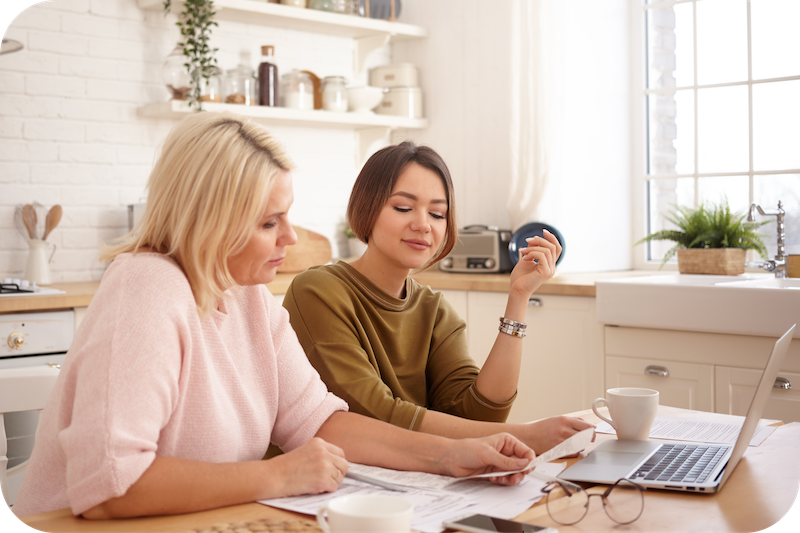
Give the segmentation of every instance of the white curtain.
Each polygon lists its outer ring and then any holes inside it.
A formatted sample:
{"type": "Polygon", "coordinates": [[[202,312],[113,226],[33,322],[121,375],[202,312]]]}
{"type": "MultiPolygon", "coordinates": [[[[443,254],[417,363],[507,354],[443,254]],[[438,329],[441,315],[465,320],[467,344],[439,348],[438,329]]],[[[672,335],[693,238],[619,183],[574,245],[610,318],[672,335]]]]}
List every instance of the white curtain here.
{"type": "Polygon", "coordinates": [[[554,2],[550,0],[513,0],[512,41],[511,118],[511,182],[507,207],[512,228],[515,230],[527,222],[535,221],[539,215],[539,205],[552,178],[552,144],[556,126],[553,122],[553,63],[555,59],[552,43],[554,2]]]}

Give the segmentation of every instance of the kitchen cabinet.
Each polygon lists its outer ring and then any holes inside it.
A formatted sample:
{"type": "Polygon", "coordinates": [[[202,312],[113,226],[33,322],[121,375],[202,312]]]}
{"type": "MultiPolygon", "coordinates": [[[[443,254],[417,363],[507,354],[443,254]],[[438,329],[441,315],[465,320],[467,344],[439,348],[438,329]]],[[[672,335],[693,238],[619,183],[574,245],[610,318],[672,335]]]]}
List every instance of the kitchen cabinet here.
{"type": "MultiPolygon", "coordinates": [[[[366,58],[371,52],[387,44],[391,40],[418,39],[427,38],[427,29],[415,25],[300,8],[254,0],[215,0],[216,20],[278,27],[287,29],[353,38],[354,44],[354,74],[357,78],[363,71],[366,58]]],[[[366,113],[340,113],[317,110],[299,110],[275,107],[212,103],[203,103],[204,109],[217,112],[228,111],[274,124],[315,127],[354,129],[357,151],[357,166],[363,163],[372,144],[379,139],[386,137],[390,131],[397,128],[419,129],[428,127],[428,120],[366,113]]],[[[186,101],[173,101],[141,106],[136,113],[140,116],[154,118],[180,118],[193,112],[186,101]]],[[[149,10],[163,10],[163,0],[138,0],[139,8],[149,10]]],[[[179,12],[179,6],[175,6],[172,11],[179,12]]]]}
{"type": "MultiPolygon", "coordinates": [[[[602,327],[595,319],[595,299],[591,297],[540,295],[534,294],[526,314],[527,337],[523,339],[523,351],[517,397],[507,421],[516,423],[529,421],[588,408],[596,397],[602,396],[604,391],[602,327]]],[[[471,355],[480,367],[486,359],[498,334],[498,318],[504,314],[507,301],[507,293],[467,291],[467,332],[471,355]]]]}
{"type": "MultiPolygon", "coordinates": [[[[745,416],[762,374],[760,370],[745,368],[718,366],[715,370],[716,394],[716,412],[745,416]]],[[[781,420],[785,422],[800,421],[800,373],[794,372],[779,372],[778,377],[779,384],[793,388],[773,388],[763,414],[762,418],[781,420]]]]}
{"type": "MultiPolygon", "coordinates": [[[[760,377],[770,355],[775,339],[767,337],[610,326],[605,326],[605,341],[606,387],[634,386],[659,389],[661,404],[733,415],[745,415],[760,377]]],[[[797,390],[774,388],[763,416],[788,422],[800,421],[800,394],[797,390]]],[[[795,386],[800,382],[800,341],[793,339],[779,376],[795,386]]]]}
{"type": "Polygon", "coordinates": [[[605,355],[605,388],[626,387],[639,387],[659,390],[659,404],[688,409],[713,412],[714,400],[714,369],[713,365],[667,361],[657,359],[618,357],[605,355]]]}
{"type": "Polygon", "coordinates": [[[86,313],[88,307],[73,307],[74,315],[74,324],[75,332],[77,332],[78,328],[86,313]]]}

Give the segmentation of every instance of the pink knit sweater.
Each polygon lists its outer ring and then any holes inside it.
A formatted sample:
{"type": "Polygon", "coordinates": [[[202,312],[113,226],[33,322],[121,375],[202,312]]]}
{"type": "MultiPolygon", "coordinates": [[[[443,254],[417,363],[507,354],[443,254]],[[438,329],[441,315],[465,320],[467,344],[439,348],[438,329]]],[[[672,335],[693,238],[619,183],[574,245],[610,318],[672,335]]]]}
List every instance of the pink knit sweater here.
{"type": "Polygon", "coordinates": [[[159,254],[141,253],[134,256],[123,253],[110,265],[77,333],[43,415],[32,457],[13,510],[19,516],[69,507],[77,515],[109,499],[123,495],[159,455],[211,462],[261,460],[271,440],[288,452],[309,440],[334,411],[347,409],[346,403],[330,393],[308,361],[282,308],[262,285],[233,290],[215,312],[200,320],[188,281],[175,262],[159,254]]]}

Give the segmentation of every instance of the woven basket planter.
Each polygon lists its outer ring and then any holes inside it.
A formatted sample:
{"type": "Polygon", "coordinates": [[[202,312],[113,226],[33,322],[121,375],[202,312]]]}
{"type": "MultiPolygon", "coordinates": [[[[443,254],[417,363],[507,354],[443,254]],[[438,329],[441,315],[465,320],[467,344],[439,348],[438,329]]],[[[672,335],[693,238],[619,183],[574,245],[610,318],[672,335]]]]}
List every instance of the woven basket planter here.
{"type": "Polygon", "coordinates": [[[736,275],[743,274],[745,269],[746,250],[738,248],[722,248],[718,249],[679,249],[677,253],[679,270],[680,274],[702,274],[725,275],[736,275]]]}

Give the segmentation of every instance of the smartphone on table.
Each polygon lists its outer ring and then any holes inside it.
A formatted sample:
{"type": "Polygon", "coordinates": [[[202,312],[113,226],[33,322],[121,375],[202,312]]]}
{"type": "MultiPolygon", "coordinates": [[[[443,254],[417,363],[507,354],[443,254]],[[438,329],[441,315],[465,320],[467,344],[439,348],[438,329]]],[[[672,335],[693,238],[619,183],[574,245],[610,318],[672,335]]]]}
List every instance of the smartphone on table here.
{"type": "Polygon", "coordinates": [[[480,533],[526,533],[530,532],[543,533],[558,533],[557,529],[529,524],[480,514],[471,514],[452,518],[444,521],[446,527],[467,532],[480,533]]]}

